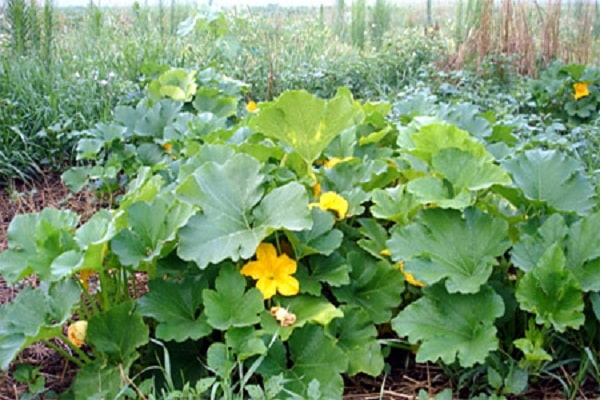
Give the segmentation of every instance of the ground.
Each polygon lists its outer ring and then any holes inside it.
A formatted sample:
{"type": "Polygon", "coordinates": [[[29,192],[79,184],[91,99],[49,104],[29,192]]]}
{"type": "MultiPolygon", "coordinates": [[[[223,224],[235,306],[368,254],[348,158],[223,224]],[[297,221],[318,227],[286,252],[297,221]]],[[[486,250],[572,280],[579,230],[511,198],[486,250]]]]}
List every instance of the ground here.
{"type": "MultiPolygon", "coordinates": [[[[85,192],[73,194],[62,183],[59,176],[49,175],[32,184],[12,184],[0,189],[0,251],[7,249],[7,229],[15,215],[40,211],[45,207],[67,208],[78,213],[82,221],[86,220],[105,204],[93,195],[85,192]]],[[[385,400],[414,399],[419,390],[425,390],[432,394],[452,386],[439,367],[433,365],[404,362],[400,365],[396,365],[389,375],[375,378],[360,375],[346,379],[346,393],[343,400],[360,400],[381,399],[385,400]]],[[[75,368],[53,350],[40,344],[34,344],[21,353],[7,374],[0,371],[0,400],[18,400],[21,394],[26,393],[28,387],[13,380],[12,372],[16,363],[27,363],[36,367],[41,367],[41,375],[46,379],[46,388],[60,392],[68,387],[76,372],[75,368]]],[[[514,399],[563,399],[560,385],[546,382],[542,387],[533,387],[526,394],[514,399]]],[[[10,301],[17,293],[19,287],[9,286],[0,276],[0,305],[10,301]]],[[[577,398],[583,400],[595,398],[598,394],[586,395],[583,389],[577,398]]],[[[24,284],[36,285],[35,278],[28,278],[24,284]]],[[[597,392],[597,388],[590,388],[589,393],[597,392]]],[[[389,358],[394,361],[393,355],[389,358]]]]}

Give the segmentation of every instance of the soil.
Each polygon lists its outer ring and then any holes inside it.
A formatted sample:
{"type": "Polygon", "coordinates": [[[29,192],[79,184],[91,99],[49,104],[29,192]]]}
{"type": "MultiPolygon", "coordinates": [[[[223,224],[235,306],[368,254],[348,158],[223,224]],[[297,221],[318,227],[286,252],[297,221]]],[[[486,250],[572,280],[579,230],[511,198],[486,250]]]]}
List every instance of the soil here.
{"type": "MultiPolygon", "coordinates": [[[[56,175],[47,175],[41,180],[34,183],[15,183],[0,189],[0,251],[7,249],[7,229],[14,216],[20,214],[37,212],[47,207],[72,210],[79,214],[82,222],[86,221],[100,208],[107,204],[90,193],[84,192],[76,194],[70,192],[56,175]]],[[[392,367],[391,374],[375,378],[363,375],[346,378],[346,393],[343,400],[408,399],[415,399],[421,389],[432,395],[452,385],[439,367],[427,364],[416,364],[404,355],[399,356],[403,363],[392,367]]],[[[69,387],[76,372],[76,368],[50,348],[37,342],[23,351],[12,365],[7,373],[0,371],[0,400],[18,400],[22,394],[27,393],[27,386],[16,381],[13,376],[15,366],[20,363],[27,363],[34,367],[40,367],[40,373],[46,380],[46,389],[60,393],[69,387]]],[[[514,399],[542,399],[546,400],[565,399],[558,382],[545,381],[542,387],[533,387],[525,394],[514,399]]],[[[27,278],[19,287],[9,286],[0,276],[0,305],[12,300],[20,287],[37,284],[35,277],[27,278]]],[[[582,400],[597,399],[600,394],[598,387],[582,388],[576,398],[582,400]]],[[[140,285],[144,284],[144,278],[140,277],[140,285]]],[[[58,346],[64,346],[56,341],[58,346]]]]}

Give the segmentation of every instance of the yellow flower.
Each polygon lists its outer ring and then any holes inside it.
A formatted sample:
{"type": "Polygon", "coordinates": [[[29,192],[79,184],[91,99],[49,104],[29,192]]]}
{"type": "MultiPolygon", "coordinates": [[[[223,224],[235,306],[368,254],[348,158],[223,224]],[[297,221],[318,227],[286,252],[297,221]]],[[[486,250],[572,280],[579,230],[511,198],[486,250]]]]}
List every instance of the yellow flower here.
{"type": "Polygon", "coordinates": [[[392,254],[390,250],[388,249],[383,249],[385,250],[381,250],[379,254],[385,256],[391,256],[392,254]]]}
{"type": "Polygon", "coordinates": [[[410,284],[417,287],[424,287],[426,286],[423,282],[417,281],[412,273],[406,272],[404,270],[404,262],[399,262],[398,267],[404,276],[405,280],[410,284]]]}
{"type": "Polygon", "coordinates": [[[574,99],[577,100],[584,97],[589,96],[590,92],[589,93],[588,82],[579,82],[573,84],[574,91],[575,91],[574,95],[574,99]]]}
{"type": "Polygon", "coordinates": [[[246,108],[247,111],[252,113],[258,110],[258,107],[256,103],[257,102],[251,101],[247,103],[246,108]]]}
{"type": "Polygon", "coordinates": [[[278,292],[285,296],[291,296],[299,293],[299,281],[290,275],[295,273],[297,268],[296,261],[290,258],[285,254],[278,256],[275,247],[269,243],[261,243],[256,250],[256,256],[257,260],[246,263],[240,271],[242,275],[249,276],[253,279],[257,280],[256,287],[263,295],[264,299],[269,299],[278,292]]]}
{"type": "Polygon", "coordinates": [[[353,157],[346,157],[344,158],[332,158],[324,162],[324,164],[323,164],[325,168],[330,169],[334,167],[336,165],[353,159],[353,157]]]}
{"type": "Polygon", "coordinates": [[[165,143],[160,146],[165,150],[167,154],[170,154],[172,150],[172,144],[170,143],[165,143]]]}
{"type": "Polygon", "coordinates": [[[85,290],[88,290],[89,286],[89,278],[95,275],[94,271],[90,269],[82,269],[79,274],[79,278],[85,290]]]}
{"type": "Polygon", "coordinates": [[[344,219],[348,211],[349,206],[347,200],[338,194],[334,192],[326,192],[320,196],[318,203],[310,203],[309,208],[319,207],[324,210],[329,210],[334,211],[339,219],[344,219]]]}
{"type": "Polygon", "coordinates": [[[67,335],[70,342],[77,347],[81,347],[85,342],[87,330],[88,322],[86,321],[76,321],[68,327],[67,331],[67,335]]]}

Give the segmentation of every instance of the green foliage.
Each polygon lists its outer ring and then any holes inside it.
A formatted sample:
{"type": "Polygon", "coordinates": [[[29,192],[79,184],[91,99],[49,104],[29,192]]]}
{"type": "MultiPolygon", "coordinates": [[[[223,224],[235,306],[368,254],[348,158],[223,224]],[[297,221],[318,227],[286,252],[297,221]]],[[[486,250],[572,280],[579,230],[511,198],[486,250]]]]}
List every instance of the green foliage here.
{"type": "Polygon", "coordinates": [[[415,278],[429,285],[444,280],[446,289],[451,293],[477,293],[490,277],[497,258],[509,248],[508,225],[505,221],[487,215],[476,209],[469,209],[463,213],[438,209],[425,210],[413,224],[394,231],[388,244],[394,260],[404,262],[406,271],[414,274],[415,278]],[[454,238],[461,238],[457,243],[454,238]]]}
{"type": "MultiPolygon", "coordinates": [[[[357,101],[346,87],[328,100],[297,89],[247,109],[242,101],[247,87],[210,70],[148,67],[145,83],[151,88],[137,104],[115,107],[113,118],[80,133],[76,150],[82,164],[64,176],[74,186],[123,191],[109,209],[99,211],[82,225],[74,212],[49,209],[15,218],[8,230],[8,249],[0,255],[0,274],[12,284],[36,273],[42,282],[37,289],[28,288],[0,309],[0,356],[4,370],[23,348],[37,340],[63,339],[63,326],[74,312],[88,324],[84,347],[70,346],[63,356],[81,367],[69,392],[72,398],[158,396],[245,398],[340,398],[344,391],[344,375],[380,375],[387,361],[385,343],[401,342],[415,352],[416,360],[442,364],[458,390],[472,397],[519,395],[527,389],[528,381],[553,374],[556,367],[573,372],[568,356],[588,366],[597,354],[599,270],[597,188],[583,163],[555,146],[528,143],[523,126],[500,113],[484,112],[477,103],[441,104],[431,96],[415,96],[396,103],[357,101]],[[261,284],[279,284],[290,277],[300,285],[266,299],[261,284]],[[138,293],[135,282],[141,274],[148,276],[148,292],[138,293]],[[245,266],[253,266],[261,279],[240,274],[245,266]],[[328,204],[323,194],[333,192],[338,203],[328,204]],[[344,201],[348,204],[348,213],[332,212],[344,201]],[[262,254],[267,243],[275,254],[262,254]],[[161,348],[163,363],[155,361],[161,348]]],[[[594,378],[587,366],[576,382],[594,378]]]]}
{"type": "Polygon", "coordinates": [[[468,367],[478,363],[482,363],[490,352],[498,348],[498,342],[494,320],[504,314],[504,306],[501,297],[488,287],[484,287],[475,294],[448,293],[441,284],[426,288],[424,296],[400,312],[392,321],[392,327],[400,335],[407,335],[412,342],[421,341],[417,355],[417,361],[435,361],[439,359],[446,363],[452,363],[458,361],[461,366],[468,367]]]}
{"type": "Polygon", "coordinates": [[[353,99],[351,93],[346,90],[340,90],[334,98],[328,101],[320,99],[304,91],[294,91],[285,93],[275,101],[265,105],[258,116],[252,120],[252,127],[270,137],[280,140],[298,153],[307,164],[311,165],[334,138],[340,135],[342,131],[360,123],[362,119],[359,107],[353,99]]]}
{"type": "Polygon", "coordinates": [[[560,211],[571,212],[581,214],[587,214],[595,205],[595,190],[590,180],[583,172],[583,166],[575,159],[566,156],[557,151],[547,151],[536,149],[519,154],[503,163],[504,167],[511,173],[517,187],[522,190],[526,198],[532,201],[533,205],[540,204],[545,204],[560,211]]]}

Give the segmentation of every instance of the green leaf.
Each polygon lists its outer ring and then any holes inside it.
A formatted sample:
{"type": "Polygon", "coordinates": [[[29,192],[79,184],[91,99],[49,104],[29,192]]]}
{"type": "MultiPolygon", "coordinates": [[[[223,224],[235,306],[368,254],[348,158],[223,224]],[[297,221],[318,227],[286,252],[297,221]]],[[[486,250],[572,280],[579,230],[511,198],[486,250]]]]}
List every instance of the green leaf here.
{"type": "Polygon", "coordinates": [[[573,273],[565,268],[565,255],[558,244],[554,244],[546,250],[540,259],[537,266],[522,277],[518,284],[516,291],[516,296],[520,309],[534,313],[538,324],[550,324],[559,332],[563,332],[568,328],[578,328],[584,323],[584,307],[582,291],[573,273]]]}
{"type": "Polygon", "coordinates": [[[408,192],[406,185],[398,185],[394,187],[385,189],[375,189],[372,193],[372,197],[373,205],[370,210],[374,217],[392,221],[400,223],[404,223],[408,222],[410,216],[418,208],[421,203],[412,194],[408,192]]]}
{"type": "Polygon", "coordinates": [[[202,290],[207,287],[206,281],[186,276],[182,281],[169,281],[158,279],[149,282],[149,292],[137,301],[138,310],[142,315],[154,318],[159,322],[156,328],[156,337],[165,341],[173,340],[180,342],[190,339],[196,340],[208,335],[213,330],[207,323],[205,314],[199,312],[202,304],[202,290]]]}
{"type": "Polygon", "coordinates": [[[496,258],[504,253],[511,245],[508,235],[508,224],[502,219],[488,215],[477,209],[470,208],[463,213],[457,211],[434,209],[424,210],[413,224],[394,230],[388,243],[394,261],[405,262],[405,271],[413,274],[416,279],[429,285],[445,279],[445,284],[449,292],[474,293],[490,278],[493,266],[497,263],[496,258]]]}
{"type": "Polygon", "coordinates": [[[488,286],[482,286],[479,292],[473,294],[447,293],[443,286],[438,284],[424,289],[424,296],[401,311],[392,321],[392,327],[399,336],[408,336],[411,343],[421,343],[416,356],[417,362],[430,361],[434,362],[438,360],[448,364],[458,361],[462,367],[470,367],[477,363],[483,363],[490,352],[498,348],[497,330],[494,325],[494,320],[504,314],[504,305],[501,297],[488,286]]]}
{"type": "Polygon", "coordinates": [[[422,127],[415,133],[410,136],[415,147],[409,149],[410,154],[415,156],[431,165],[434,155],[445,149],[454,148],[470,154],[481,162],[485,163],[494,162],[493,156],[486,150],[484,145],[480,143],[467,132],[458,128],[456,126],[438,123],[434,123],[422,127]]]}
{"type": "Polygon", "coordinates": [[[231,348],[232,352],[236,355],[236,359],[243,361],[251,357],[264,354],[267,352],[267,348],[265,344],[261,339],[262,332],[258,331],[251,327],[244,327],[242,328],[229,328],[225,334],[225,340],[227,345],[231,348]]]}
{"type": "Polygon", "coordinates": [[[296,252],[296,258],[299,259],[309,255],[318,254],[329,255],[339,247],[343,238],[343,233],[337,229],[334,229],[335,219],[332,213],[324,211],[318,208],[313,208],[311,212],[313,221],[312,229],[296,232],[286,232],[286,234],[296,252]]]}
{"type": "Polygon", "coordinates": [[[150,261],[159,255],[165,243],[173,240],[179,228],[185,224],[194,212],[193,207],[189,204],[176,201],[173,196],[165,195],[155,198],[151,203],[143,202],[138,202],[131,205],[127,211],[128,228],[120,231],[111,241],[111,248],[118,257],[123,265],[138,267],[140,263],[150,261]]]}
{"type": "Polygon", "coordinates": [[[363,252],[350,252],[347,258],[351,267],[350,284],[344,286],[331,288],[335,296],[340,301],[352,305],[357,305],[365,310],[374,323],[383,323],[389,320],[391,316],[391,309],[398,306],[402,300],[400,296],[404,289],[404,278],[399,270],[385,261],[380,261],[363,252]]]}
{"type": "Polygon", "coordinates": [[[449,186],[442,179],[432,176],[426,176],[410,180],[407,185],[407,193],[411,195],[419,203],[425,205],[432,204],[444,208],[458,209],[462,210],[472,204],[472,198],[471,194],[465,191],[459,191],[455,197],[449,186]]]}
{"type": "Polygon", "coordinates": [[[91,138],[83,138],[78,141],[76,149],[77,156],[77,160],[92,159],[94,160],[102,149],[104,145],[104,141],[99,139],[91,138]]]}
{"type": "Polygon", "coordinates": [[[550,246],[556,243],[563,243],[568,233],[568,229],[563,217],[559,214],[552,214],[533,235],[523,235],[511,250],[511,261],[522,270],[526,272],[534,268],[538,263],[540,258],[550,246]]]}
{"type": "Polygon", "coordinates": [[[349,90],[339,90],[333,99],[326,101],[318,98],[303,90],[285,92],[275,101],[270,104],[265,104],[259,115],[252,120],[251,125],[254,129],[261,132],[267,136],[277,139],[289,146],[301,156],[308,165],[317,159],[330,142],[343,131],[359,124],[365,116],[360,107],[353,99],[349,90]]]}
{"type": "Polygon", "coordinates": [[[600,236],[597,231],[600,224],[600,211],[583,218],[572,225],[569,230],[566,246],[566,267],[572,271],[583,291],[600,291],[600,236]]]}
{"type": "Polygon", "coordinates": [[[196,91],[197,86],[195,82],[195,71],[186,71],[182,69],[171,69],[164,72],[155,80],[150,83],[148,90],[152,98],[157,100],[164,97],[168,97],[174,100],[182,102],[187,102],[191,101],[193,96],[196,91]]]}
{"type": "Polygon", "coordinates": [[[363,238],[359,239],[357,243],[360,247],[374,257],[379,259],[383,258],[382,252],[386,253],[388,251],[387,247],[388,233],[381,223],[374,219],[370,218],[362,218],[358,220],[360,226],[359,231],[363,238]]]}
{"type": "Polygon", "coordinates": [[[226,380],[230,376],[235,366],[234,361],[225,344],[218,342],[211,344],[207,351],[207,365],[210,370],[221,378],[226,380]]]}
{"type": "Polygon", "coordinates": [[[487,158],[481,158],[474,155],[469,152],[455,148],[449,148],[441,150],[432,156],[432,166],[434,170],[441,174],[453,185],[455,192],[462,190],[475,191],[489,188],[494,185],[508,185],[512,183],[511,179],[504,169],[497,165],[487,158]]]}
{"type": "Polygon", "coordinates": [[[300,329],[296,329],[289,341],[290,354],[293,364],[292,368],[286,372],[286,376],[290,381],[286,386],[286,388],[302,396],[306,396],[310,384],[313,379],[319,381],[322,398],[333,399],[342,397],[344,384],[341,374],[346,371],[348,364],[348,358],[342,349],[336,345],[335,340],[327,336],[321,327],[317,325],[308,325],[300,329]]]}
{"type": "Polygon", "coordinates": [[[209,112],[219,117],[229,117],[237,114],[237,110],[238,100],[232,96],[227,96],[221,93],[221,91],[215,88],[201,87],[196,91],[194,100],[192,104],[195,109],[200,112],[209,112]]]}
{"type": "Polygon", "coordinates": [[[110,362],[128,364],[136,357],[136,349],[141,346],[147,343],[149,339],[149,333],[148,328],[144,322],[141,314],[134,310],[134,302],[128,301],[113,307],[102,313],[96,314],[91,317],[88,322],[87,336],[86,341],[98,352],[105,355],[110,362]]]}
{"type": "Polygon", "coordinates": [[[16,216],[10,224],[7,232],[8,250],[0,254],[0,273],[8,283],[13,283],[33,273],[38,274],[39,278],[46,281],[59,280],[61,276],[54,276],[52,272],[52,263],[63,253],[77,248],[76,244],[73,238],[73,233],[79,221],[77,214],[71,211],[60,211],[53,208],[47,208],[38,213],[32,214],[24,214],[16,216]]]}
{"type": "Polygon", "coordinates": [[[308,324],[313,323],[325,326],[329,325],[334,319],[343,317],[343,312],[326,299],[319,295],[318,297],[304,294],[300,294],[292,297],[282,297],[277,305],[296,315],[296,320],[294,324],[288,327],[282,327],[270,313],[263,313],[262,325],[269,334],[273,334],[278,333],[282,340],[288,340],[293,331],[308,324]]]}
{"type": "Polygon", "coordinates": [[[350,284],[350,267],[344,258],[337,253],[327,256],[314,256],[309,259],[310,273],[308,270],[303,274],[301,269],[302,265],[299,266],[298,274],[296,276],[300,282],[300,291],[312,294],[316,296],[321,295],[321,283],[326,283],[331,286],[340,286],[350,284]]]}
{"type": "Polygon", "coordinates": [[[581,214],[587,214],[596,204],[594,187],[589,177],[584,174],[584,167],[579,161],[572,157],[563,154],[556,150],[549,150],[533,149],[517,155],[513,158],[503,162],[503,166],[511,173],[516,186],[521,189],[527,198],[534,201],[540,201],[557,210],[581,214]]]}
{"type": "Polygon", "coordinates": [[[342,310],[344,317],[333,320],[328,330],[338,341],[338,345],[345,353],[349,361],[347,373],[350,375],[354,375],[358,373],[364,373],[374,376],[378,376],[384,368],[384,362],[381,347],[377,341],[378,332],[370,317],[364,310],[354,306],[343,306],[342,310]]]}
{"type": "MultiPolygon", "coordinates": [[[[78,371],[77,376],[73,382],[72,389],[75,399],[89,399],[93,400],[110,399],[116,399],[122,388],[126,383],[122,381],[121,368],[115,365],[104,365],[101,360],[98,360],[86,365],[78,371]]],[[[123,373],[128,374],[128,368],[123,368],[123,373]]]]}
{"type": "Polygon", "coordinates": [[[134,131],[136,135],[141,136],[159,138],[163,138],[165,127],[171,124],[176,119],[180,112],[182,107],[182,103],[167,99],[163,99],[156,102],[150,108],[145,102],[140,102],[136,111],[139,114],[135,121],[134,131]]]}
{"type": "Polygon", "coordinates": [[[308,199],[305,188],[298,183],[292,182],[273,190],[263,197],[262,185],[264,177],[259,171],[260,165],[258,161],[246,155],[238,154],[223,164],[208,162],[199,167],[196,171],[182,186],[178,193],[181,197],[202,207],[203,211],[191,218],[186,226],[179,231],[180,241],[178,253],[182,259],[195,261],[200,268],[204,268],[210,263],[217,263],[228,258],[235,261],[241,258],[248,259],[254,254],[259,243],[271,233],[278,229],[301,230],[310,228],[312,223],[308,206],[308,199]]]}
{"type": "Polygon", "coordinates": [[[258,290],[253,288],[245,292],[246,280],[232,265],[227,265],[222,267],[215,283],[215,290],[209,289],[202,290],[202,296],[205,307],[205,311],[209,324],[216,329],[222,330],[226,330],[232,327],[241,327],[254,325],[260,321],[259,314],[264,308],[263,299],[261,294],[258,290]]]}
{"type": "Polygon", "coordinates": [[[42,282],[38,289],[27,287],[20,291],[12,301],[0,306],[0,368],[6,370],[11,362],[25,346],[43,339],[47,339],[57,336],[61,333],[61,327],[67,319],[71,317],[75,307],[80,301],[80,288],[76,283],[70,280],[64,280],[53,283],[42,282]]]}

